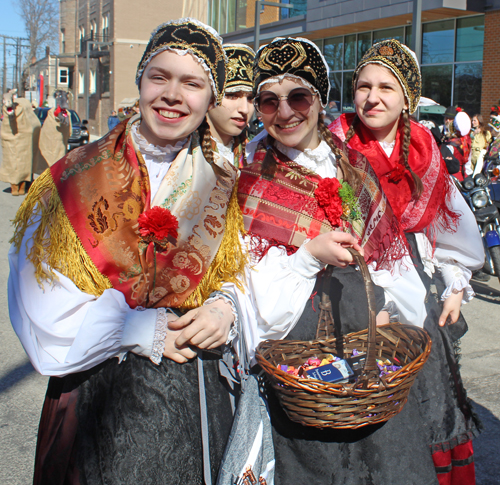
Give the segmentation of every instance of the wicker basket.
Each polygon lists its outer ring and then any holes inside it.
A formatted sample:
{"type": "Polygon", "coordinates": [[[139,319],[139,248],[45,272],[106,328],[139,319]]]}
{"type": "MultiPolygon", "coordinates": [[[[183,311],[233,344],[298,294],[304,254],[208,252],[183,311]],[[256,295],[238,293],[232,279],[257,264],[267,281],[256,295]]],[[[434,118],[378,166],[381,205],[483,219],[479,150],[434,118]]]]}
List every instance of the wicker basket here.
{"type": "Polygon", "coordinates": [[[364,259],[356,251],[351,250],[363,276],[368,299],[369,325],[367,330],[348,334],[340,341],[327,335],[334,329],[329,292],[329,282],[332,268],[328,267],[320,307],[320,315],[316,340],[304,341],[268,340],[259,345],[256,352],[256,358],[274,389],[282,406],[291,420],[307,426],[323,428],[357,428],[386,421],[401,411],[407,400],[410,389],[419,370],[427,360],[431,349],[431,340],[426,331],[418,327],[398,323],[377,327],[375,321],[375,299],[371,279],[364,259]],[[351,357],[353,349],[366,353],[365,367],[355,383],[340,384],[293,376],[277,368],[281,364],[299,366],[311,357],[322,357],[328,354],[341,355],[345,358],[351,357]],[[403,367],[399,370],[386,376],[379,376],[376,358],[387,359],[403,367]],[[321,332],[326,333],[325,337],[319,338],[321,332]]]}

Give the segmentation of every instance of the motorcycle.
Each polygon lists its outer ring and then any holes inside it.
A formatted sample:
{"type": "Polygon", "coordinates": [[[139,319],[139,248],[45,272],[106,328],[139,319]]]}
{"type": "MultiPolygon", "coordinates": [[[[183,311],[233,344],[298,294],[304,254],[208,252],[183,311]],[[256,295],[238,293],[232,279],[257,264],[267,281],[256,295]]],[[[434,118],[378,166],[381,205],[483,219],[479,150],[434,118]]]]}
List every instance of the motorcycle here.
{"type": "Polygon", "coordinates": [[[491,184],[492,176],[498,176],[499,170],[495,164],[491,164],[489,172],[488,167],[489,163],[486,159],[482,171],[471,175],[467,177],[461,182],[452,176],[457,187],[468,204],[476,219],[479,231],[482,237],[485,253],[485,263],[483,270],[488,273],[496,276],[500,279],[500,216],[499,207],[495,203],[495,199],[498,195],[498,203],[500,207],[500,184],[491,184]]]}

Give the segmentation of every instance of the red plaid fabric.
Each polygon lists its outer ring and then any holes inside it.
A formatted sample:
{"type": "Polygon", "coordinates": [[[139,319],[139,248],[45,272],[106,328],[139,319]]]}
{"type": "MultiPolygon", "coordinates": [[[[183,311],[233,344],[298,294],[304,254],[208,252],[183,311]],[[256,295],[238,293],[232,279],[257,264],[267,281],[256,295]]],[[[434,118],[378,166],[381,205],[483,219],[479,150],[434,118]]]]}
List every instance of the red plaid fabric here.
{"type": "MultiPolygon", "coordinates": [[[[291,253],[298,249],[306,239],[310,239],[322,233],[329,232],[332,228],[323,211],[317,204],[314,194],[321,177],[315,173],[286,158],[287,157],[274,148],[274,157],[277,165],[274,176],[270,181],[262,176],[262,163],[266,153],[265,147],[261,144],[256,150],[253,163],[242,169],[238,187],[238,197],[244,220],[246,232],[260,240],[266,240],[267,247],[275,245],[283,246],[291,253]]],[[[405,251],[405,240],[399,224],[392,211],[372,169],[365,157],[354,150],[347,150],[342,142],[336,138],[335,142],[343,149],[352,165],[357,168],[363,181],[356,193],[361,213],[361,219],[351,224],[343,220],[340,229],[353,235],[364,249],[367,263],[377,261],[378,267],[390,267],[390,262],[401,258],[405,251]]],[[[266,248],[260,246],[261,254],[265,254],[266,248]]]]}

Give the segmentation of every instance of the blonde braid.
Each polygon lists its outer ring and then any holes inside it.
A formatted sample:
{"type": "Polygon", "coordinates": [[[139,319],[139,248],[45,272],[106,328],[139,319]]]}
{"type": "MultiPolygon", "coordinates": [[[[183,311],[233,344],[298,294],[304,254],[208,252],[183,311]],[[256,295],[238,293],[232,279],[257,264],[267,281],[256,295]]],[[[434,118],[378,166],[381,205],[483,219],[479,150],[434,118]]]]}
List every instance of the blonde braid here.
{"type": "Polygon", "coordinates": [[[204,157],[211,165],[214,162],[212,145],[210,127],[206,118],[205,118],[199,127],[198,130],[200,138],[200,143],[204,157]]]}
{"type": "Polygon", "coordinates": [[[352,123],[347,132],[345,138],[345,143],[347,144],[352,137],[354,136],[356,127],[359,122],[359,118],[357,114],[355,114],[352,123]]]}
{"type": "Polygon", "coordinates": [[[410,173],[413,179],[414,183],[414,188],[412,194],[414,197],[419,198],[424,190],[423,184],[419,176],[413,172],[408,162],[411,138],[411,127],[410,118],[407,110],[404,110],[402,115],[403,127],[403,140],[401,146],[401,155],[402,161],[405,167],[410,173]]]}
{"type": "Polygon", "coordinates": [[[345,181],[356,191],[362,181],[359,173],[357,169],[351,165],[346,154],[334,143],[332,134],[323,122],[323,115],[320,115],[318,121],[318,130],[322,138],[328,145],[336,156],[345,181]]]}

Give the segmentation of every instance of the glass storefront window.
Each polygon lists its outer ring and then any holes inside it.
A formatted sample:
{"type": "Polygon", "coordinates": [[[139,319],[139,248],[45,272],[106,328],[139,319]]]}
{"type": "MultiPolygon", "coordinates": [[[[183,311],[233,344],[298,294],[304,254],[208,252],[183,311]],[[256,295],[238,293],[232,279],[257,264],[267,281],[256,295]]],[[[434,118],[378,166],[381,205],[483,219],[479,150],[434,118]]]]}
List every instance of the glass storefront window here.
{"type": "Polygon", "coordinates": [[[247,28],[247,0],[237,0],[236,21],[236,30],[239,30],[247,28]]]}
{"type": "Polygon", "coordinates": [[[456,64],[455,70],[453,105],[459,106],[471,116],[480,112],[481,104],[482,67],[482,63],[477,63],[456,64]]]}
{"type": "Polygon", "coordinates": [[[357,53],[357,58],[358,62],[360,61],[362,57],[369,48],[371,47],[372,43],[371,39],[372,37],[371,32],[368,32],[364,33],[358,34],[357,53]]]}
{"type": "Polygon", "coordinates": [[[412,26],[410,25],[406,27],[405,44],[406,45],[411,48],[412,38],[412,26]]]}
{"type": "Polygon", "coordinates": [[[324,42],[324,54],[328,64],[331,71],[342,70],[343,48],[343,36],[327,39],[324,42]]]}
{"type": "Polygon", "coordinates": [[[353,71],[344,71],[343,74],[343,86],[342,109],[343,112],[353,112],[355,111],[353,99],[352,83],[353,71]]]}
{"type": "Polygon", "coordinates": [[[236,30],[235,26],[236,14],[236,0],[228,0],[228,7],[227,26],[227,30],[228,32],[232,32],[236,30]]]}
{"type": "Polygon", "coordinates": [[[404,30],[403,26],[398,28],[385,29],[383,30],[373,32],[373,42],[374,44],[383,40],[391,39],[395,39],[404,44],[404,30]]]}
{"type": "Polygon", "coordinates": [[[422,47],[422,64],[429,64],[453,62],[454,40],[454,20],[447,20],[445,21],[434,22],[422,25],[423,34],[422,47]]]}
{"type": "Polygon", "coordinates": [[[450,65],[428,66],[422,66],[422,95],[429,98],[446,107],[451,105],[452,72],[453,67],[450,63],[450,65]]]}
{"type": "Polygon", "coordinates": [[[459,19],[457,21],[456,57],[456,62],[469,61],[479,61],[483,59],[484,29],[484,16],[474,17],[459,19]]]}
{"type": "Polygon", "coordinates": [[[344,41],[344,69],[354,69],[356,66],[356,35],[354,34],[345,36],[344,41]]]}

